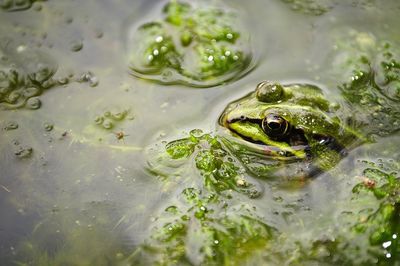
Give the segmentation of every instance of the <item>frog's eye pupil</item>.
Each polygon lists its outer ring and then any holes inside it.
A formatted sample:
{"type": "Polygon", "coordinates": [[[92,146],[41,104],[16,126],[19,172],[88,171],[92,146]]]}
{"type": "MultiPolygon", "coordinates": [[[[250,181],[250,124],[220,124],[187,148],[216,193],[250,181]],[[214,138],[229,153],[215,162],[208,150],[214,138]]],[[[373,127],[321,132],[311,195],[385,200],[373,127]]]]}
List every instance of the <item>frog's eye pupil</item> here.
{"type": "Polygon", "coordinates": [[[277,139],[282,138],[286,136],[290,133],[290,129],[291,129],[290,125],[285,119],[278,115],[274,114],[269,114],[263,119],[262,123],[262,127],[264,131],[269,137],[277,139]]]}
{"type": "Polygon", "coordinates": [[[267,124],[270,129],[275,130],[280,128],[281,127],[281,123],[274,121],[269,121],[271,122],[267,122],[269,123],[267,124]]]}

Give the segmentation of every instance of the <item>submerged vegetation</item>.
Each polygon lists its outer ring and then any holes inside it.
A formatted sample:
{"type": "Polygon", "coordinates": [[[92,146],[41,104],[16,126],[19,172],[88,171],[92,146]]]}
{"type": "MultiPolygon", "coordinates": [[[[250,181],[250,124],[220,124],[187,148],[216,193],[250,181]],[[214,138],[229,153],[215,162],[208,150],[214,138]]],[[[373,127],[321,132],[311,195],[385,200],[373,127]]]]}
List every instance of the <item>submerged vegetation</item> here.
{"type": "Polygon", "coordinates": [[[390,44],[387,43],[377,49],[378,53],[371,59],[365,56],[361,56],[355,63],[357,68],[353,70],[353,75],[349,83],[344,83],[340,88],[343,96],[350,104],[349,108],[353,110],[357,110],[354,120],[357,120],[361,127],[367,128],[367,133],[375,135],[386,136],[398,131],[400,128],[400,103],[400,62],[393,53],[390,48],[390,44]]]}
{"type": "Polygon", "coordinates": [[[4,54],[5,55],[0,62],[0,108],[5,109],[15,109],[25,107],[31,109],[36,109],[40,108],[41,102],[37,96],[40,96],[44,91],[61,84],[65,84],[67,81],[66,79],[56,80],[52,78],[57,70],[57,64],[45,54],[28,50],[25,46],[20,46],[19,50],[13,51],[3,49],[0,51],[0,55],[4,54]],[[8,60],[6,56],[12,56],[8,60]]]}
{"type": "Polygon", "coordinates": [[[162,265],[183,264],[236,265],[258,251],[264,250],[274,243],[270,242],[275,233],[275,229],[265,224],[262,219],[255,214],[251,207],[244,204],[236,206],[229,206],[218,195],[192,188],[187,188],[180,194],[184,205],[183,209],[171,205],[161,214],[152,231],[152,237],[143,244],[142,251],[152,254],[150,258],[142,257],[139,251],[131,258],[133,263],[145,264],[150,262],[162,265]]]}
{"type": "Polygon", "coordinates": [[[194,3],[187,3],[176,1],[171,1],[163,7],[162,20],[158,19],[139,26],[130,45],[132,54],[131,61],[133,74],[140,77],[164,83],[183,83],[190,86],[201,87],[208,87],[221,84],[232,79],[236,79],[244,74],[251,68],[253,54],[249,37],[238,19],[236,13],[224,7],[201,6],[197,7],[194,3]]]}

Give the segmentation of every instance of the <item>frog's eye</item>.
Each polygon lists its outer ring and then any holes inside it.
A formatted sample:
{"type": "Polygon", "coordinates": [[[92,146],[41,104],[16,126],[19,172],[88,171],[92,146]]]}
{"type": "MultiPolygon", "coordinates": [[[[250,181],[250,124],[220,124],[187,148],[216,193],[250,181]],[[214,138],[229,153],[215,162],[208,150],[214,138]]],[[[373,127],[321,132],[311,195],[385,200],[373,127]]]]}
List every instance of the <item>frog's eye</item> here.
{"type": "Polygon", "coordinates": [[[282,85],[278,83],[274,83],[269,81],[263,81],[257,85],[256,92],[256,96],[259,101],[266,102],[274,102],[278,101],[282,99],[284,93],[284,89],[282,85]]]}
{"type": "Polygon", "coordinates": [[[277,139],[287,136],[290,133],[291,127],[288,121],[276,114],[269,114],[263,119],[262,124],[262,128],[263,130],[269,137],[277,139]]]}

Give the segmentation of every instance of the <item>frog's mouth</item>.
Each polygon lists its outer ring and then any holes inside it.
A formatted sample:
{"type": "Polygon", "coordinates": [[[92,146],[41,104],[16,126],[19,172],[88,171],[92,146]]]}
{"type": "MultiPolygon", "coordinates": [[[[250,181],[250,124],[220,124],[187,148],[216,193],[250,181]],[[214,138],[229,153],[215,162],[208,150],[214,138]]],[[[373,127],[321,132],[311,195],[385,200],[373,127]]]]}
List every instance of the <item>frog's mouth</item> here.
{"type": "Polygon", "coordinates": [[[306,159],[312,157],[312,147],[319,146],[339,153],[343,153],[343,148],[333,137],[314,133],[307,133],[302,129],[292,125],[281,117],[274,115],[261,119],[249,118],[241,117],[223,121],[222,124],[225,128],[229,129],[233,136],[241,139],[247,143],[252,143],[254,148],[266,155],[280,159],[306,159]]]}

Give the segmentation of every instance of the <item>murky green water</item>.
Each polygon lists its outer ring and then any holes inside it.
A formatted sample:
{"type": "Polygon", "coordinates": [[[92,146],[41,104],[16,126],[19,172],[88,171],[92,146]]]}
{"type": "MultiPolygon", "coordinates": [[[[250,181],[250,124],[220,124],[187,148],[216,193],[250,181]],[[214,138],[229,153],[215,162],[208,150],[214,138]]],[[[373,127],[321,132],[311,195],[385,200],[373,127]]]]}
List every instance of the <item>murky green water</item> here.
{"type": "MultiPolygon", "coordinates": [[[[398,59],[400,48],[399,18],[400,6],[397,0],[379,1],[368,0],[352,1],[227,1],[223,3],[239,13],[251,38],[258,64],[251,72],[236,81],[206,89],[191,88],[181,85],[162,85],[138,79],[131,75],[130,33],[164,6],[165,1],[92,0],[80,1],[0,1],[4,8],[0,10],[0,68],[20,90],[0,104],[0,212],[0,265],[114,265],[147,264],[153,258],[142,249],[142,243],[151,243],[154,228],[169,220],[162,213],[170,205],[186,208],[180,196],[183,189],[201,184],[191,165],[183,171],[185,178],[162,178],[149,172],[149,149],[166,146],[164,142],[186,137],[189,131],[195,128],[214,133],[218,118],[228,103],[252,91],[259,82],[266,79],[284,82],[306,82],[318,85],[333,99],[341,99],[339,86],[350,81],[358,57],[364,53],[375,61],[385,42],[389,42],[394,56],[398,59]],[[18,75],[10,74],[9,69],[15,69],[18,75]]],[[[399,146],[400,142],[398,131],[380,136],[378,129],[374,143],[363,145],[353,150],[336,167],[298,187],[282,187],[266,180],[255,179],[263,194],[255,199],[234,192],[228,202],[230,215],[241,211],[234,208],[252,209],[262,222],[280,234],[259,233],[263,238],[253,246],[243,247],[245,255],[235,257],[231,250],[224,253],[225,258],[214,263],[291,265],[344,263],[351,264],[371,263],[381,256],[380,264],[400,264],[400,257],[395,254],[388,255],[387,247],[380,244],[371,247],[368,234],[350,235],[351,216],[377,211],[380,203],[371,193],[360,200],[354,199],[353,187],[364,180],[365,169],[371,168],[398,176],[399,146]]],[[[187,238],[187,257],[176,264],[213,264],[205,261],[194,230],[187,238]]],[[[398,110],[399,91],[387,90],[397,104],[390,110],[398,110]]],[[[383,121],[392,125],[397,122],[394,115],[383,121]]],[[[239,241],[242,237],[239,233],[230,240],[239,241]]],[[[215,214],[224,209],[216,203],[215,214]]]]}

